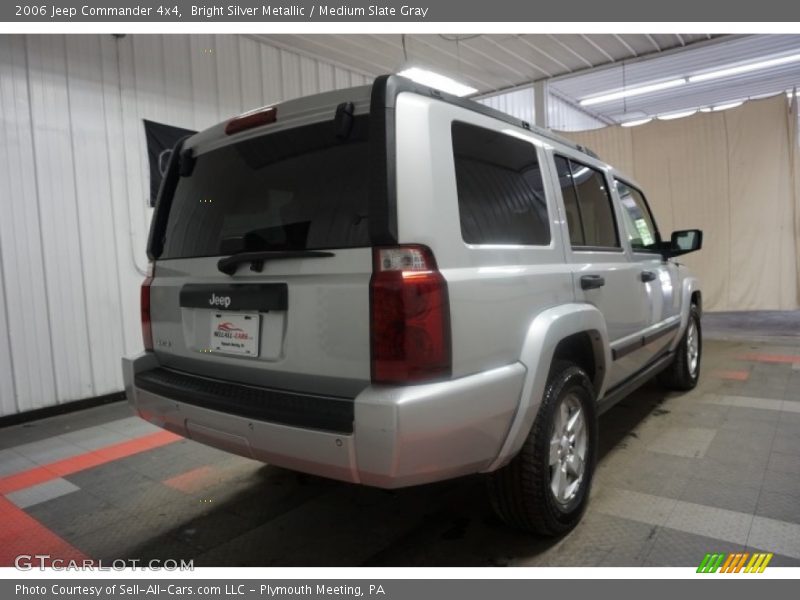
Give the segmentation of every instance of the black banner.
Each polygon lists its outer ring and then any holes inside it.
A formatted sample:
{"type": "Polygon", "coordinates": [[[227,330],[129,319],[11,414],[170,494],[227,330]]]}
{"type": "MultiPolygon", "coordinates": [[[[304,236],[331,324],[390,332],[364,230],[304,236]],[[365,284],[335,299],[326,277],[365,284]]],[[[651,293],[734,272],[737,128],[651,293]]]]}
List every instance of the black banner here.
{"type": "Polygon", "coordinates": [[[170,153],[180,138],[197,133],[194,131],[143,119],[147,146],[150,177],[150,207],[154,206],[160,185],[166,170],[170,153]]]}

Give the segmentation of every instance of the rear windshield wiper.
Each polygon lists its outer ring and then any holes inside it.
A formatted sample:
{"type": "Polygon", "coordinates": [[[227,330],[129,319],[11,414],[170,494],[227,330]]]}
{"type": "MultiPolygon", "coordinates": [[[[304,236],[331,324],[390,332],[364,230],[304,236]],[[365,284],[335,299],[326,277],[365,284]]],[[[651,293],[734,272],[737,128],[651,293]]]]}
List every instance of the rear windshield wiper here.
{"type": "Polygon", "coordinates": [[[336,254],[326,251],[304,250],[290,250],[280,251],[276,250],[274,251],[265,251],[243,252],[220,259],[217,264],[218,270],[228,275],[233,275],[236,271],[239,264],[246,262],[251,262],[251,271],[261,272],[263,268],[263,261],[268,260],[306,258],[317,258],[332,257],[336,254]]]}

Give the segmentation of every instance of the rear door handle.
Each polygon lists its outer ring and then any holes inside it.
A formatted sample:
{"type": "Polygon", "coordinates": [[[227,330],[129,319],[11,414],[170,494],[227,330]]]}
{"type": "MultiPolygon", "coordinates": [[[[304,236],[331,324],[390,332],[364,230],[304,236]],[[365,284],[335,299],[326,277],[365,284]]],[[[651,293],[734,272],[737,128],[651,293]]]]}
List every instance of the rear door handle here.
{"type": "Polygon", "coordinates": [[[605,280],[603,276],[597,275],[584,275],[580,277],[581,288],[584,290],[592,289],[596,289],[605,286],[605,280]]]}
{"type": "Polygon", "coordinates": [[[642,282],[647,282],[654,281],[657,277],[656,273],[655,273],[651,271],[642,271],[640,277],[642,282]]]}

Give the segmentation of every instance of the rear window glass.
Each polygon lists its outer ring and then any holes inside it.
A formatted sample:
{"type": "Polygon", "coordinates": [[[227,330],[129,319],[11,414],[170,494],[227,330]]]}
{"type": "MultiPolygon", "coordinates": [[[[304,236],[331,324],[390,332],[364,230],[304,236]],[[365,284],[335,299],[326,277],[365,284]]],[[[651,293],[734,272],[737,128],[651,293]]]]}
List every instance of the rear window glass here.
{"type": "Polygon", "coordinates": [[[244,251],[277,250],[305,250],[369,246],[368,207],[368,116],[358,116],[346,141],[337,139],[333,120],[288,130],[243,141],[198,156],[192,174],[180,179],[171,205],[166,228],[162,259],[226,255],[244,251]]]}
{"type": "Polygon", "coordinates": [[[536,150],[533,144],[515,137],[461,122],[455,122],[451,125],[461,229],[464,242],[474,244],[500,244],[547,245],[551,242],[546,202],[536,150]]]}

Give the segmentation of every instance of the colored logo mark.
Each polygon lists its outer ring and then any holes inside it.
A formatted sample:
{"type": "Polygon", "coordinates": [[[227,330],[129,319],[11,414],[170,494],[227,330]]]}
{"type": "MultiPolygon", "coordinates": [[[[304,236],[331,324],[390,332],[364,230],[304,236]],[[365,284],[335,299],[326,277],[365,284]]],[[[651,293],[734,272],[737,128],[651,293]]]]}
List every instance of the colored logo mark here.
{"type": "Polygon", "coordinates": [[[697,569],[696,573],[737,573],[741,572],[746,573],[763,573],[766,568],[773,557],[773,553],[707,553],[701,562],[697,569]]]}

